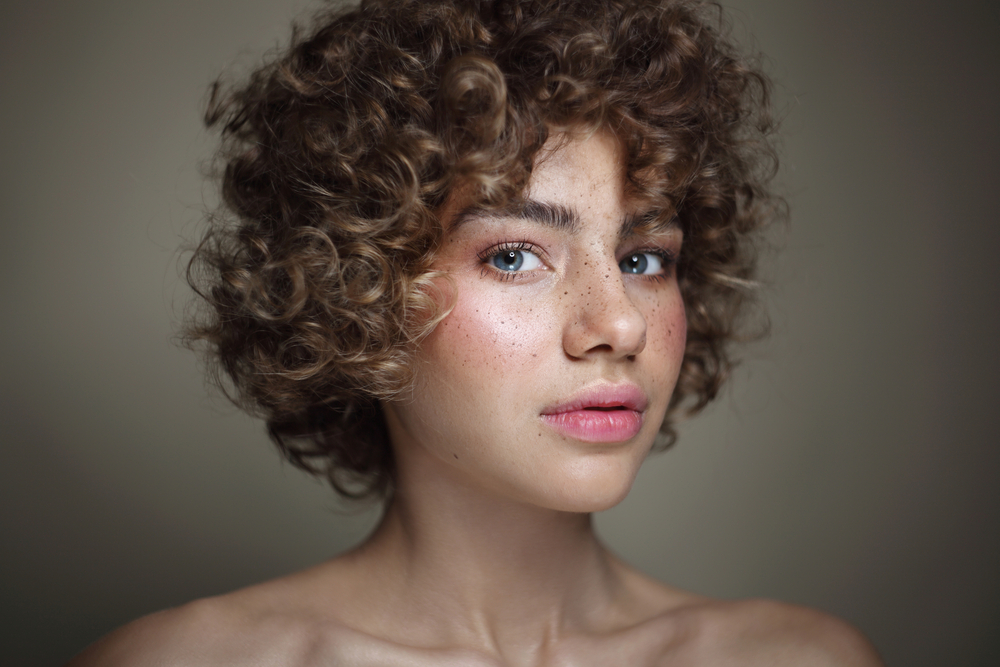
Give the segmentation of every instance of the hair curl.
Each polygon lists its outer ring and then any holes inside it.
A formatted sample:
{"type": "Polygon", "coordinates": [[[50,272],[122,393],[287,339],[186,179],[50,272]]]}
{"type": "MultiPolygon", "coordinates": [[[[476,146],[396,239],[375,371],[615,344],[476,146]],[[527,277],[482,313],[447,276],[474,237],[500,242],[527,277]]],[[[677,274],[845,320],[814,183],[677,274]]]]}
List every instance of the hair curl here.
{"type": "Polygon", "coordinates": [[[502,205],[523,192],[539,149],[553,132],[607,128],[622,142],[628,185],[633,195],[664,216],[675,216],[685,235],[677,276],[687,311],[688,337],[680,376],[662,432],[673,442],[672,415],[701,410],[716,394],[732,365],[728,347],[737,337],[755,272],[754,233],[773,216],[777,200],[766,187],[775,169],[767,78],[726,39],[719,10],[683,0],[365,0],[356,9],[323,11],[309,31],[295,31],[290,47],[234,90],[214,85],[205,123],[221,128],[220,171],[224,203],[188,265],[188,279],[204,304],[187,326],[188,343],[204,342],[218,381],[228,375],[235,402],[266,419],[270,436],[293,465],[327,477],[338,492],[349,497],[383,497],[391,488],[395,464],[379,406],[411,386],[413,350],[443,316],[434,302],[432,260],[444,232],[436,213],[456,185],[470,186],[483,205],[502,205]]]}

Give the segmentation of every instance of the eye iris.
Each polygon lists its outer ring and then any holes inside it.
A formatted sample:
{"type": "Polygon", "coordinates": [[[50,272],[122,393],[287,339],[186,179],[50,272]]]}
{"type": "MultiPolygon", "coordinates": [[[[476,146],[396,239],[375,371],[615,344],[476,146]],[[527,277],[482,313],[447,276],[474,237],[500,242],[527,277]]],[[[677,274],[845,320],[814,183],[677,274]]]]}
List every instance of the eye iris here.
{"type": "Polygon", "coordinates": [[[502,252],[495,256],[493,263],[498,268],[507,271],[515,271],[523,265],[524,260],[523,253],[517,250],[508,250],[502,252]]]}
{"type": "Polygon", "coordinates": [[[637,274],[641,274],[645,272],[648,266],[648,261],[644,254],[634,254],[625,259],[620,262],[620,267],[623,272],[637,274]]]}

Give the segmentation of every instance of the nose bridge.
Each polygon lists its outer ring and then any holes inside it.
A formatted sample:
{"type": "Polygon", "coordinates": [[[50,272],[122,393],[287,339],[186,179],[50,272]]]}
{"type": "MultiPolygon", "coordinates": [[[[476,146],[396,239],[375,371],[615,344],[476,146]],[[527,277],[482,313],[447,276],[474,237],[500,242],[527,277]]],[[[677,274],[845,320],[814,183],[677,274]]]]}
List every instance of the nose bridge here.
{"type": "Polygon", "coordinates": [[[627,289],[620,270],[612,256],[606,260],[586,260],[567,287],[567,292],[572,298],[565,329],[564,346],[568,354],[574,357],[585,357],[590,353],[603,352],[610,353],[617,357],[627,357],[640,353],[646,342],[646,319],[627,289]]]}

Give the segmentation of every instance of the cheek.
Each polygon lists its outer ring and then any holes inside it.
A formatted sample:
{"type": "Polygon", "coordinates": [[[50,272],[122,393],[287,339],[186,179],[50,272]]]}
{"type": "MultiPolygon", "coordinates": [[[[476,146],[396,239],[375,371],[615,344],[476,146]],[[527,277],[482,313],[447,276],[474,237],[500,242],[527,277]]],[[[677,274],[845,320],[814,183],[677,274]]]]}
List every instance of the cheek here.
{"type": "Polygon", "coordinates": [[[460,376],[472,376],[482,384],[496,387],[513,381],[524,380],[526,372],[536,363],[552,325],[541,317],[546,310],[524,295],[504,294],[499,299],[495,290],[487,294],[481,294],[467,287],[459,290],[459,296],[452,312],[438,326],[422,346],[428,361],[442,371],[446,369],[460,376]]]}
{"type": "Polygon", "coordinates": [[[668,389],[671,393],[682,363],[686,346],[687,324],[685,307],[678,291],[666,299],[662,300],[651,309],[647,316],[647,347],[645,351],[659,368],[655,375],[669,383],[668,389]]]}
{"type": "MultiPolygon", "coordinates": [[[[479,295],[475,289],[460,284],[458,298],[451,312],[423,342],[418,356],[420,367],[414,399],[405,409],[404,420],[415,435],[435,433],[441,442],[463,443],[462,462],[501,458],[516,466],[518,444],[507,439],[503,448],[489,447],[490,435],[507,430],[521,434],[536,413],[543,384],[553,374],[550,363],[547,371],[542,367],[551,355],[544,354],[552,324],[541,316],[547,311],[527,299],[507,293],[498,298],[497,290],[479,295]]],[[[437,447],[433,442],[424,441],[429,448],[437,447]]]]}
{"type": "Polygon", "coordinates": [[[665,355],[679,364],[683,356],[686,344],[687,328],[687,321],[685,308],[679,293],[674,303],[666,309],[663,324],[666,330],[665,355]]]}

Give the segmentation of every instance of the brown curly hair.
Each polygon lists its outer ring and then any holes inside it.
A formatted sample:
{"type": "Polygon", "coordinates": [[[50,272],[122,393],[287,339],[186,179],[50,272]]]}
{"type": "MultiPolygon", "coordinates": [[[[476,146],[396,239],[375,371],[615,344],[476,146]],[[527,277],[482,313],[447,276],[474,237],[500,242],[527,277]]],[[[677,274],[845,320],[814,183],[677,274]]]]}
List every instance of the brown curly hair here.
{"type": "Polygon", "coordinates": [[[621,141],[630,193],[660,216],[676,217],[685,236],[677,274],[688,317],[688,339],[680,377],[662,431],[668,444],[675,438],[670,419],[681,409],[695,413],[714,397],[731,367],[728,345],[738,337],[755,271],[754,233],[773,216],[778,200],[766,188],[775,168],[767,79],[753,62],[741,56],[726,38],[719,9],[683,0],[363,0],[358,8],[322,11],[310,30],[294,32],[290,47],[237,88],[214,87],[205,122],[221,129],[220,176],[224,203],[188,265],[188,281],[204,301],[186,328],[188,343],[203,342],[216,376],[240,405],[266,419],[270,436],[292,464],[327,478],[346,497],[385,497],[392,487],[394,460],[379,406],[411,386],[413,350],[445,314],[434,301],[432,261],[444,232],[437,212],[455,186],[470,187],[483,206],[502,206],[523,192],[539,149],[554,132],[606,128],[621,141]]]}

